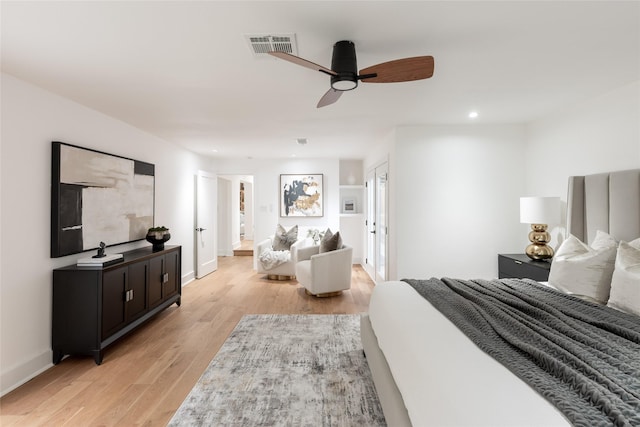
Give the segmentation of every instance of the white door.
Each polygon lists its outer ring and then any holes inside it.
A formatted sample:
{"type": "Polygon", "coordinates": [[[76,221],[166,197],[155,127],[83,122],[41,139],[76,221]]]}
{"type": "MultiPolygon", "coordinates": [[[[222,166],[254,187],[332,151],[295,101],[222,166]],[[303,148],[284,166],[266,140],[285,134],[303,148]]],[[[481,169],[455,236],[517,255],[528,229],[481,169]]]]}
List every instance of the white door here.
{"type": "Polygon", "coordinates": [[[199,171],[196,177],[196,225],[195,229],[196,251],[196,278],[201,278],[217,269],[217,189],[217,176],[203,171],[199,171]]]}
{"type": "Polygon", "coordinates": [[[375,242],[375,282],[385,281],[387,278],[387,254],[388,246],[387,242],[388,232],[387,186],[388,173],[387,170],[387,165],[386,163],[381,166],[377,167],[375,172],[376,186],[376,201],[375,242]]]}
{"type": "Polygon", "coordinates": [[[375,255],[376,251],[375,246],[375,217],[376,213],[375,196],[375,170],[371,170],[367,174],[365,186],[366,186],[367,211],[366,228],[366,251],[365,264],[364,266],[367,273],[372,279],[375,277],[375,255]]]}
{"type": "Polygon", "coordinates": [[[387,183],[388,175],[388,168],[386,163],[385,163],[368,172],[366,184],[367,192],[367,253],[365,265],[365,269],[369,275],[374,281],[379,282],[387,280],[388,224],[388,208],[387,204],[388,196],[388,187],[387,183]]]}

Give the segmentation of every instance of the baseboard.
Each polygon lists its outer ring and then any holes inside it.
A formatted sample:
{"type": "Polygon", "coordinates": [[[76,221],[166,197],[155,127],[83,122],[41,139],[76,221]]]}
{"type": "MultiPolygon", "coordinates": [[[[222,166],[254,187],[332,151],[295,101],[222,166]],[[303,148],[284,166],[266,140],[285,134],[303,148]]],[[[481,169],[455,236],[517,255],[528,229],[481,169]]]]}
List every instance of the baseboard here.
{"type": "Polygon", "coordinates": [[[4,395],[26,383],[40,374],[53,366],[52,359],[52,353],[50,349],[33,358],[17,366],[11,368],[0,375],[0,396],[4,396],[4,395]]]}
{"type": "Polygon", "coordinates": [[[195,273],[196,272],[192,271],[188,273],[183,275],[182,274],[181,281],[182,286],[185,286],[195,280],[195,273]]]}
{"type": "Polygon", "coordinates": [[[242,244],[241,241],[237,241],[232,243],[232,247],[234,250],[240,248],[242,244]]]}

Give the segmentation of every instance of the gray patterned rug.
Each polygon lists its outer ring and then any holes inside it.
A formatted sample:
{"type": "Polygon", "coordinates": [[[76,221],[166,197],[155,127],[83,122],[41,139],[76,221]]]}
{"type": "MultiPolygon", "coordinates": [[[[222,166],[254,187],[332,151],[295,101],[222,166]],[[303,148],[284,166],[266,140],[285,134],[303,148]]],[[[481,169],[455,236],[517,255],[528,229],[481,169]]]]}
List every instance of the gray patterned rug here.
{"type": "Polygon", "coordinates": [[[358,315],[246,315],[239,322],[170,422],[169,426],[382,426],[386,424],[361,346],[358,315]]]}

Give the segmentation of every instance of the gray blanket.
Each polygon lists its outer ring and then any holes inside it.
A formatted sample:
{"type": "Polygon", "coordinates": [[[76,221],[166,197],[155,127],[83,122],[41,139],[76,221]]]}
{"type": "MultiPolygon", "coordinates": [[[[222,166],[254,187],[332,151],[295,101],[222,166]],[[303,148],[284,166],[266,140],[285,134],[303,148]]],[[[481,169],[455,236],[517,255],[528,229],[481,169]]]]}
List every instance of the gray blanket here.
{"type": "Polygon", "coordinates": [[[431,280],[405,280],[436,308],[447,317],[481,349],[498,361],[523,380],[560,410],[572,424],[579,426],[640,426],[640,318],[566,295],[532,281],[515,279],[461,281],[447,278],[431,280]]]}

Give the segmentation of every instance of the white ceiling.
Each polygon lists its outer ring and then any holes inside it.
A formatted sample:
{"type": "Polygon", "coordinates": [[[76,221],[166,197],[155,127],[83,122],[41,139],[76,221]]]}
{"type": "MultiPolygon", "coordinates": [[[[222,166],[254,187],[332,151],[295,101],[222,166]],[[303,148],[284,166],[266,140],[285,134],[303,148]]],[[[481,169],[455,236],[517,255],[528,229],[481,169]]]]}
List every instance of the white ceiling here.
{"type": "Polygon", "coordinates": [[[525,1],[300,1],[270,2],[165,1],[111,2],[83,1],[60,2],[1,1],[2,70],[196,152],[216,157],[325,157],[362,158],[373,143],[399,125],[469,123],[468,111],[478,110],[477,123],[525,123],[640,79],[640,2],[525,1]],[[435,75],[429,80],[388,84],[363,84],[346,94],[335,104],[318,110],[315,105],[329,87],[329,76],[280,60],[254,58],[244,35],[296,33],[299,56],[330,68],[332,44],[341,39],[355,42],[359,68],[407,56],[432,55],[435,59],[435,75]],[[295,138],[308,138],[307,146],[296,145],[295,138]]]}

